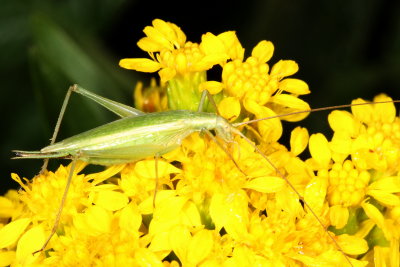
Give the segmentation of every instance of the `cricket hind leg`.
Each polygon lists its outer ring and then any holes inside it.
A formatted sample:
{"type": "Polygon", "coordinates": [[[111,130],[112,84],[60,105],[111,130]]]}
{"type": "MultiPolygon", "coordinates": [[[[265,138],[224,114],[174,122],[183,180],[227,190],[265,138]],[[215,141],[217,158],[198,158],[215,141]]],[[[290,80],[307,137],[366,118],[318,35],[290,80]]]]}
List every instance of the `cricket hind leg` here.
{"type": "MultiPolygon", "coordinates": [[[[70,86],[67,92],[62,105],[52,137],[50,140],[50,145],[54,144],[58,134],[61,124],[65,112],[72,92],[74,92],[84,96],[103,106],[104,107],[122,118],[122,117],[137,116],[145,114],[145,113],[132,107],[117,102],[98,95],[91,92],[83,88],[76,84],[70,86]]],[[[45,159],[42,167],[40,173],[42,173],[46,170],[48,165],[49,159],[45,159]]]]}
{"type": "MultiPolygon", "coordinates": [[[[72,91],[74,91],[74,86],[70,86],[67,92],[62,105],[57,121],[52,137],[50,140],[50,145],[54,144],[59,131],[62,120],[71,95],[72,91]]],[[[46,158],[41,168],[40,174],[44,173],[47,169],[49,158],[46,158]]]]}
{"type": "Polygon", "coordinates": [[[55,220],[53,226],[49,235],[42,247],[42,248],[32,253],[33,255],[40,252],[44,251],[54,234],[55,234],[61,218],[62,213],[66,200],[74,172],[79,155],[76,155],[73,159],[71,165],[63,195],[60,204],[59,208],[57,212],[55,220]]]}

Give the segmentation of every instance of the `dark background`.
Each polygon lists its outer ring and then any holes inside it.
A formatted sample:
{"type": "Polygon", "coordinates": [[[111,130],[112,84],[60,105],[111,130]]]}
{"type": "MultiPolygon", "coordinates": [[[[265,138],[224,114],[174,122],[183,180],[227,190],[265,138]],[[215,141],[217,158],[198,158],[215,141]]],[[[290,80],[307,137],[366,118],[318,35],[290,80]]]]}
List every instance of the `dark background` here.
{"type": "MultiPolygon", "coordinates": [[[[65,94],[69,85],[76,83],[106,97],[132,105],[132,91],[138,79],[147,81],[151,75],[144,75],[119,68],[118,59],[129,57],[146,57],[145,53],[136,47],[136,42],[143,36],[142,29],[155,18],[173,22],[182,28],[190,41],[200,42],[201,34],[208,32],[216,34],[229,30],[235,30],[247,53],[261,40],[271,40],[275,46],[275,54],[270,62],[274,63],[281,59],[293,59],[299,64],[300,70],[294,77],[302,79],[309,84],[312,94],[303,98],[316,107],[349,103],[354,98],[361,97],[369,99],[383,91],[400,100],[400,1],[374,0],[324,1],[264,0],[250,0],[237,3],[230,1],[187,1],[181,3],[174,1],[82,0],[37,1],[31,0],[3,0],[0,9],[0,40],[1,122],[2,126],[0,143],[0,193],[4,193],[8,187],[18,187],[10,178],[11,171],[30,178],[39,171],[42,162],[38,160],[11,160],[11,149],[37,150],[48,144],[65,94]]],[[[73,96],[58,140],[105,123],[116,117],[80,96],[73,96]]],[[[314,114],[299,124],[308,127],[311,132],[328,131],[327,112],[314,114]]],[[[51,169],[55,168],[58,162],[53,162],[51,169]]]]}

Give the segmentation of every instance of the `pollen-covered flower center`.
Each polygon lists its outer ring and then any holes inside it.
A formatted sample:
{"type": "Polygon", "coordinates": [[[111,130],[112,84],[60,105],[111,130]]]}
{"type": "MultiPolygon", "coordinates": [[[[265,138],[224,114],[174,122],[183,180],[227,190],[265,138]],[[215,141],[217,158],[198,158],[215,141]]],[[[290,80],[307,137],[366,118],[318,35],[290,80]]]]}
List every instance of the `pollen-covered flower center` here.
{"type": "Polygon", "coordinates": [[[397,118],[393,123],[387,123],[377,122],[369,124],[365,134],[358,136],[355,143],[357,148],[353,155],[353,160],[357,166],[364,168],[372,168],[390,173],[395,173],[398,167],[398,163],[400,159],[400,123],[397,118]]]}
{"type": "Polygon", "coordinates": [[[343,164],[335,163],[329,173],[328,199],[331,205],[342,205],[346,207],[354,206],[359,204],[363,200],[370,178],[369,172],[365,171],[360,171],[356,169],[351,161],[347,160],[343,164]]]}
{"type": "Polygon", "coordinates": [[[182,74],[188,71],[193,70],[194,65],[198,62],[204,57],[204,53],[200,50],[199,45],[195,43],[187,42],[183,47],[178,49],[172,50],[165,50],[160,53],[159,58],[159,62],[164,66],[169,68],[174,69],[179,73],[182,74]]]}
{"type": "Polygon", "coordinates": [[[244,62],[237,60],[231,61],[224,66],[222,77],[228,93],[233,96],[240,98],[252,96],[253,99],[259,101],[259,98],[269,98],[274,91],[276,90],[277,86],[272,86],[270,82],[270,76],[268,75],[269,67],[267,63],[260,63],[255,57],[250,57],[244,62]]]}

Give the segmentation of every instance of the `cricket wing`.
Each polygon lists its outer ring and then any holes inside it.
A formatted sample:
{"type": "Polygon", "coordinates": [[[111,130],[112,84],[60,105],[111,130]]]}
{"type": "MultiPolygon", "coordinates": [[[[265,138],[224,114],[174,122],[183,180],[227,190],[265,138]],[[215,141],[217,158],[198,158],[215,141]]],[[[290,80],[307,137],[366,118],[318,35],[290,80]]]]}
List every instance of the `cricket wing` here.
{"type": "Polygon", "coordinates": [[[160,139],[158,143],[137,144],[130,146],[116,148],[112,148],[99,150],[81,150],[78,156],[80,160],[93,164],[106,165],[127,163],[143,159],[147,157],[157,156],[161,156],[179,147],[183,139],[188,135],[188,131],[181,131],[174,134],[175,135],[170,135],[160,139]]]}

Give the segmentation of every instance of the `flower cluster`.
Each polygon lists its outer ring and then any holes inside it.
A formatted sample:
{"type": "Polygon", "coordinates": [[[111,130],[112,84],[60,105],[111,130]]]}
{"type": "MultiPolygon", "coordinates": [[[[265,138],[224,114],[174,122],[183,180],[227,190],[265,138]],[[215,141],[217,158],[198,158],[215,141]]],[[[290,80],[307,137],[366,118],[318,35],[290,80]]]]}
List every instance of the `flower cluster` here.
{"type": "MultiPolygon", "coordinates": [[[[42,247],[52,228],[71,166],[61,166],[54,172],[48,171],[38,175],[30,181],[12,173],[12,178],[23,188],[17,192],[12,190],[0,198],[0,265],[56,266],[328,266],[366,266],[370,264],[396,266],[399,260],[400,218],[400,182],[399,178],[400,154],[400,122],[393,103],[352,106],[352,112],[333,110],[328,119],[334,134],[330,141],[322,134],[309,134],[306,128],[298,127],[291,132],[289,149],[278,142],[283,130],[280,119],[276,118],[242,126],[238,129],[248,138],[237,136],[227,145],[221,139],[195,133],[184,139],[180,147],[158,159],[149,158],[127,164],[110,166],[100,173],[80,174],[87,163],[77,162],[72,181],[57,230],[43,252],[31,254],[42,247]],[[311,157],[305,161],[299,157],[308,147],[311,157]]],[[[170,109],[197,110],[203,90],[208,90],[214,97],[219,113],[230,122],[234,123],[310,109],[308,104],[297,97],[310,93],[305,81],[289,77],[298,71],[297,63],[290,60],[281,60],[271,66],[267,62],[272,58],[274,47],[270,41],[260,41],[245,60],[244,50],[234,32],[230,31],[215,35],[209,32],[203,35],[199,44],[187,41],[184,32],[175,24],[156,19],[152,25],[144,28],[145,37],[138,42],[138,47],[149,53],[150,58],[123,59],[120,63],[121,67],[146,72],[160,72],[160,85],[154,79],[148,89],[139,83],[135,90],[136,107],[149,112],[170,109]],[[218,66],[221,70],[221,79],[217,81],[207,80],[207,71],[218,66]]],[[[290,121],[300,121],[308,113],[298,113],[281,118],[290,121]]],[[[214,110],[211,101],[205,103],[204,108],[209,111],[214,110]]],[[[386,101],[391,99],[382,95],[373,101],[386,101]]],[[[364,102],[359,98],[355,104],[364,102]]]]}

